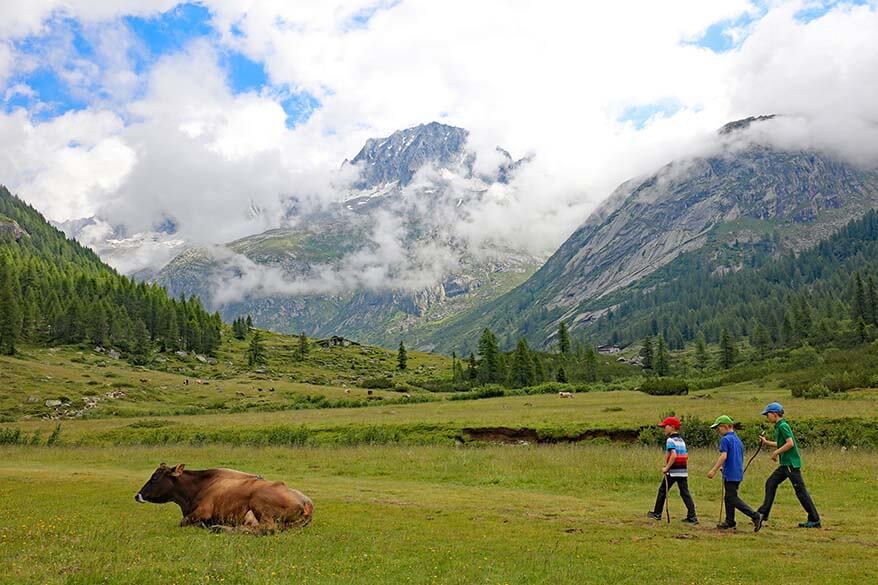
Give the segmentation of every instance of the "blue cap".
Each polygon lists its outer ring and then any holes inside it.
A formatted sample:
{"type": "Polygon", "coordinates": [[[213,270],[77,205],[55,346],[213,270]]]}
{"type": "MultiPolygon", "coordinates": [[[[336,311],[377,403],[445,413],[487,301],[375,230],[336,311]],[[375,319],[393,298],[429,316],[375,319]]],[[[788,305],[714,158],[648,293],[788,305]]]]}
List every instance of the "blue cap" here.
{"type": "Polygon", "coordinates": [[[785,412],[781,404],[777,402],[772,402],[766,406],[761,414],[765,415],[769,413],[774,413],[782,415],[785,412]]]}

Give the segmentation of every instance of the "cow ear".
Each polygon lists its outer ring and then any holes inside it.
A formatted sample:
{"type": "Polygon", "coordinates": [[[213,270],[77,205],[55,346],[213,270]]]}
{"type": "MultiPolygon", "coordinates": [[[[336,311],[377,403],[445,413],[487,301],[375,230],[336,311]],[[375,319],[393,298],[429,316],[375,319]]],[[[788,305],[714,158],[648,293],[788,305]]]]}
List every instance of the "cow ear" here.
{"type": "Polygon", "coordinates": [[[178,464],[178,465],[174,467],[172,472],[171,475],[175,477],[179,477],[182,473],[184,469],[184,464],[178,464]]]}

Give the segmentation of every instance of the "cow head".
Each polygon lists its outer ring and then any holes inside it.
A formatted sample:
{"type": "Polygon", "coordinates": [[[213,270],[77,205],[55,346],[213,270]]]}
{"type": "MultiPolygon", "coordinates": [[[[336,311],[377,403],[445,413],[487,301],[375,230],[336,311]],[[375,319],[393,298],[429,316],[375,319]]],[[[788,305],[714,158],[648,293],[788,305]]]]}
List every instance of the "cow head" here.
{"type": "Polygon", "coordinates": [[[135,500],[140,503],[166,503],[172,501],[175,490],[178,480],[184,469],[184,464],[180,464],[174,467],[169,467],[163,462],[156,470],[147,482],[135,496],[135,500]]]}

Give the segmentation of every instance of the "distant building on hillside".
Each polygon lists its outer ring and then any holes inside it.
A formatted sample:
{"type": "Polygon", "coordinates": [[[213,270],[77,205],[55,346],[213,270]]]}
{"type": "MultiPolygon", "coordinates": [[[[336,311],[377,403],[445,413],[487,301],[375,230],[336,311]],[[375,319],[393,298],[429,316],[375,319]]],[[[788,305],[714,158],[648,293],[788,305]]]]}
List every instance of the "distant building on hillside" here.
{"type": "Polygon", "coordinates": [[[604,355],[610,355],[619,353],[623,350],[620,346],[612,344],[608,345],[602,345],[597,348],[598,353],[604,355]]]}
{"type": "Polygon", "coordinates": [[[359,343],[339,336],[333,336],[327,339],[317,340],[317,345],[323,348],[338,347],[359,346],[359,343]]]}

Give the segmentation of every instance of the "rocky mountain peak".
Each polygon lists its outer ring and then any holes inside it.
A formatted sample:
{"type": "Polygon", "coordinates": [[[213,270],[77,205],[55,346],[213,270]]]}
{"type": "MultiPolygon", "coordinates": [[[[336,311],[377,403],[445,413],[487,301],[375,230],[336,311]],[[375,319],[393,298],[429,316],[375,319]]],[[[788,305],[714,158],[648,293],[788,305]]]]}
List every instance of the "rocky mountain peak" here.
{"type": "Polygon", "coordinates": [[[725,136],[748,129],[752,124],[773,119],[778,115],[772,113],[771,115],[753,116],[727,123],[717,131],[720,136],[725,136]]]}
{"type": "Polygon", "coordinates": [[[423,166],[429,163],[441,167],[450,168],[464,163],[467,156],[465,146],[469,133],[465,129],[435,122],[431,122],[395,132],[387,137],[369,139],[360,151],[350,162],[361,167],[361,177],[356,187],[360,189],[364,189],[396,181],[401,187],[410,183],[415,173],[423,166]]]}

